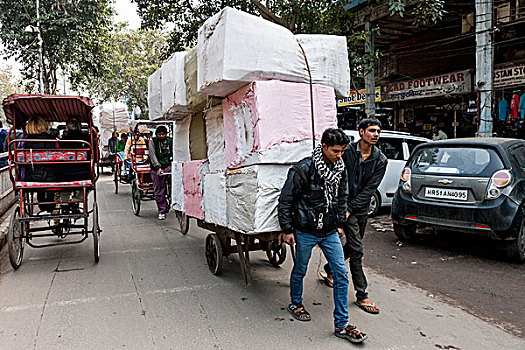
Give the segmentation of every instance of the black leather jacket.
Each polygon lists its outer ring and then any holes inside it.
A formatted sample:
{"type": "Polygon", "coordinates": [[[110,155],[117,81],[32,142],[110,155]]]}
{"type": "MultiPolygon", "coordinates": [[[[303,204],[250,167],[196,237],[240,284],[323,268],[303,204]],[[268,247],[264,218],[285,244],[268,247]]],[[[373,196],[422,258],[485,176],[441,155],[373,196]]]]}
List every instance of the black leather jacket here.
{"type": "Polygon", "coordinates": [[[323,182],[315,169],[315,167],[311,156],[302,160],[296,165],[289,170],[287,179],[282,189],[279,200],[278,213],[279,222],[282,230],[286,233],[292,233],[294,229],[304,232],[310,233],[320,237],[324,237],[334,232],[338,227],[342,227],[345,220],[348,192],[346,171],[343,171],[337,195],[334,199],[330,208],[326,214],[326,201],[324,195],[323,182]],[[320,229],[319,222],[320,217],[322,220],[322,226],[320,229]]]}
{"type": "Polygon", "coordinates": [[[388,160],[384,154],[380,151],[378,147],[373,146],[371,154],[361,165],[360,177],[356,180],[358,163],[357,142],[349,144],[343,155],[343,159],[346,167],[349,187],[348,210],[352,215],[362,216],[367,215],[369,208],[371,198],[380,184],[385,174],[388,160]],[[357,180],[357,187],[353,186],[357,180]]]}

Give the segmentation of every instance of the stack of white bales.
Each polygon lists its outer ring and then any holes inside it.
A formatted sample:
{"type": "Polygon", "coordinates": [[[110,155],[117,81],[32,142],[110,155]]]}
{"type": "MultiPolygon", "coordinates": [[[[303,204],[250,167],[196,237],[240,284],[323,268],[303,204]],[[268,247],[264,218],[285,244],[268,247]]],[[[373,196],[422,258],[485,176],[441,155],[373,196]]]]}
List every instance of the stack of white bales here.
{"type": "Polygon", "coordinates": [[[302,45],[309,62],[314,83],[313,87],[314,121],[315,137],[319,137],[327,127],[337,127],[335,96],[347,96],[349,88],[349,69],[345,38],[330,36],[295,36],[285,28],[236,10],[226,8],[208,20],[199,30],[198,59],[198,77],[199,91],[212,96],[228,96],[222,100],[222,110],[217,107],[206,113],[206,126],[209,167],[212,171],[204,175],[203,192],[203,208],[206,221],[244,233],[272,232],[280,230],[277,217],[278,198],[290,165],[312,154],[312,121],[310,109],[310,89],[305,60],[298,42],[302,45]]]}
{"type": "Polygon", "coordinates": [[[199,30],[199,43],[192,51],[174,54],[149,80],[150,119],[175,119],[173,178],[173,206],[205,221],[246,233],[278,231],[277,208],[278,198],[290,165],[311,154],[313,137],[319,138],[325,128],[337,126],[335,98],[348,96],[350,84],[346,38],[326,35],[294,35],[284,27],[231,8],[226,8],[205,22],[199,30]],[[312,135],[312,125],[309,76],[303,49],[308,60],[313,83],[314,127],[316,135],[312,135]],[[225,97],[219,105],[214,104],[214,97],[225,97]]]}

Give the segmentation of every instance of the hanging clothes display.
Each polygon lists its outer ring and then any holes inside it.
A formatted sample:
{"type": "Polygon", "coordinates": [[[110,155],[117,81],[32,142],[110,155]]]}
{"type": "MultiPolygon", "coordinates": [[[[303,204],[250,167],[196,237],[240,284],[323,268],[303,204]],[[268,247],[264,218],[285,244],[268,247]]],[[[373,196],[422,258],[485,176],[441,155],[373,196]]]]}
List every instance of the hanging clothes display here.
{"type": "Polygon", "coordinates": [[[506,121],[509,114],[509,105],[506,99],[502,97],[500,101],[498,106],[499,114],[499,120],[502,121],[506,121]]]}
{"type": "Polygon", "coordinates": [[[518,113],[519,99],[520,99],[518,94],[514,94],[512,97],[510,105],[510,119],[513,120],[518,118],[518,113]]]}
{"type": "Polygon", "coordinates": [[[521,114],[521,119],[525,119],[525,93],[523,93],[520,98],[519,103],[519,110],[521,114]]]}

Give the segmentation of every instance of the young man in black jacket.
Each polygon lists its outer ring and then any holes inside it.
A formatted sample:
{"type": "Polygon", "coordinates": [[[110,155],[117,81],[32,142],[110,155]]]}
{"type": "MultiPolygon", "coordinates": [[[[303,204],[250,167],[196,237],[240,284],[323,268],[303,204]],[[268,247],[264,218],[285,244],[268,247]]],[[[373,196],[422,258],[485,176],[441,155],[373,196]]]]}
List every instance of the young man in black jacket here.
{"type": "Polygon", "coordinates": [[[302,160],[289,171],[287,179],[280,195],[278,211],[280,225],[284,233],[283,240],[289,244],[296,244],[296,256],[290,280],[291,303],[287,309],[298,321],[310,321],[311,317],[302,303],[303,281],[314,246],[318,245],[323,252],[334,274],[334,314],[335,335],[353,342],[361,342],[366,339],[366,335],[347,323],[348,319],[348,273],[344,259],[344,254],[340,239],[343,234],[342,228],[345,221],[348,191],[345,167],[342,157],[349,140],[341,129],[328,129],[323,133],[321,144],[315,148],[313,155],[302,160]]]}
{"type": "MultiPolygon", "coordinates": [[[[349,258],[353,284],[356,291],[356,305],[366,312],[374,314],[379,313],[379,308],[369,299],[366,291],[367,281],[362,267],[363,247],[363,239],[367,222],[370,200],[383,178],[386,170],[387,162],[386,156],[375,146],[379,139],[381,130],[381,122],[374,118],[368,118],[361,121],[359,125],[360,140],[350,144],[345,151],[343,158],[347,171],[349,190],[347,220],[343,227],[345,233],[346,243],[344,247],[344,254],[345,260],[349,258]]],[[[324,266],[325,273],[320,274],[328,284],[334,284],[329,263],[324,266]]]]}

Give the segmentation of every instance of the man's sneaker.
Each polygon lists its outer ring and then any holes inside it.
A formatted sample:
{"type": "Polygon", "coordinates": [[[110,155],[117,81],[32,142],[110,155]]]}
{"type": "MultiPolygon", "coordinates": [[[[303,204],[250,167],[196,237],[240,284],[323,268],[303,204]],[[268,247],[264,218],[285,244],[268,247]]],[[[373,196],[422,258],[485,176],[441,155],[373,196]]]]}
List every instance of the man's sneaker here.
{"type": "Polygon", "coordinates": [[[159,213],[158,218],[160,220],[165,220],[166,218],[166,214],[162,213],[159,213]]]}

